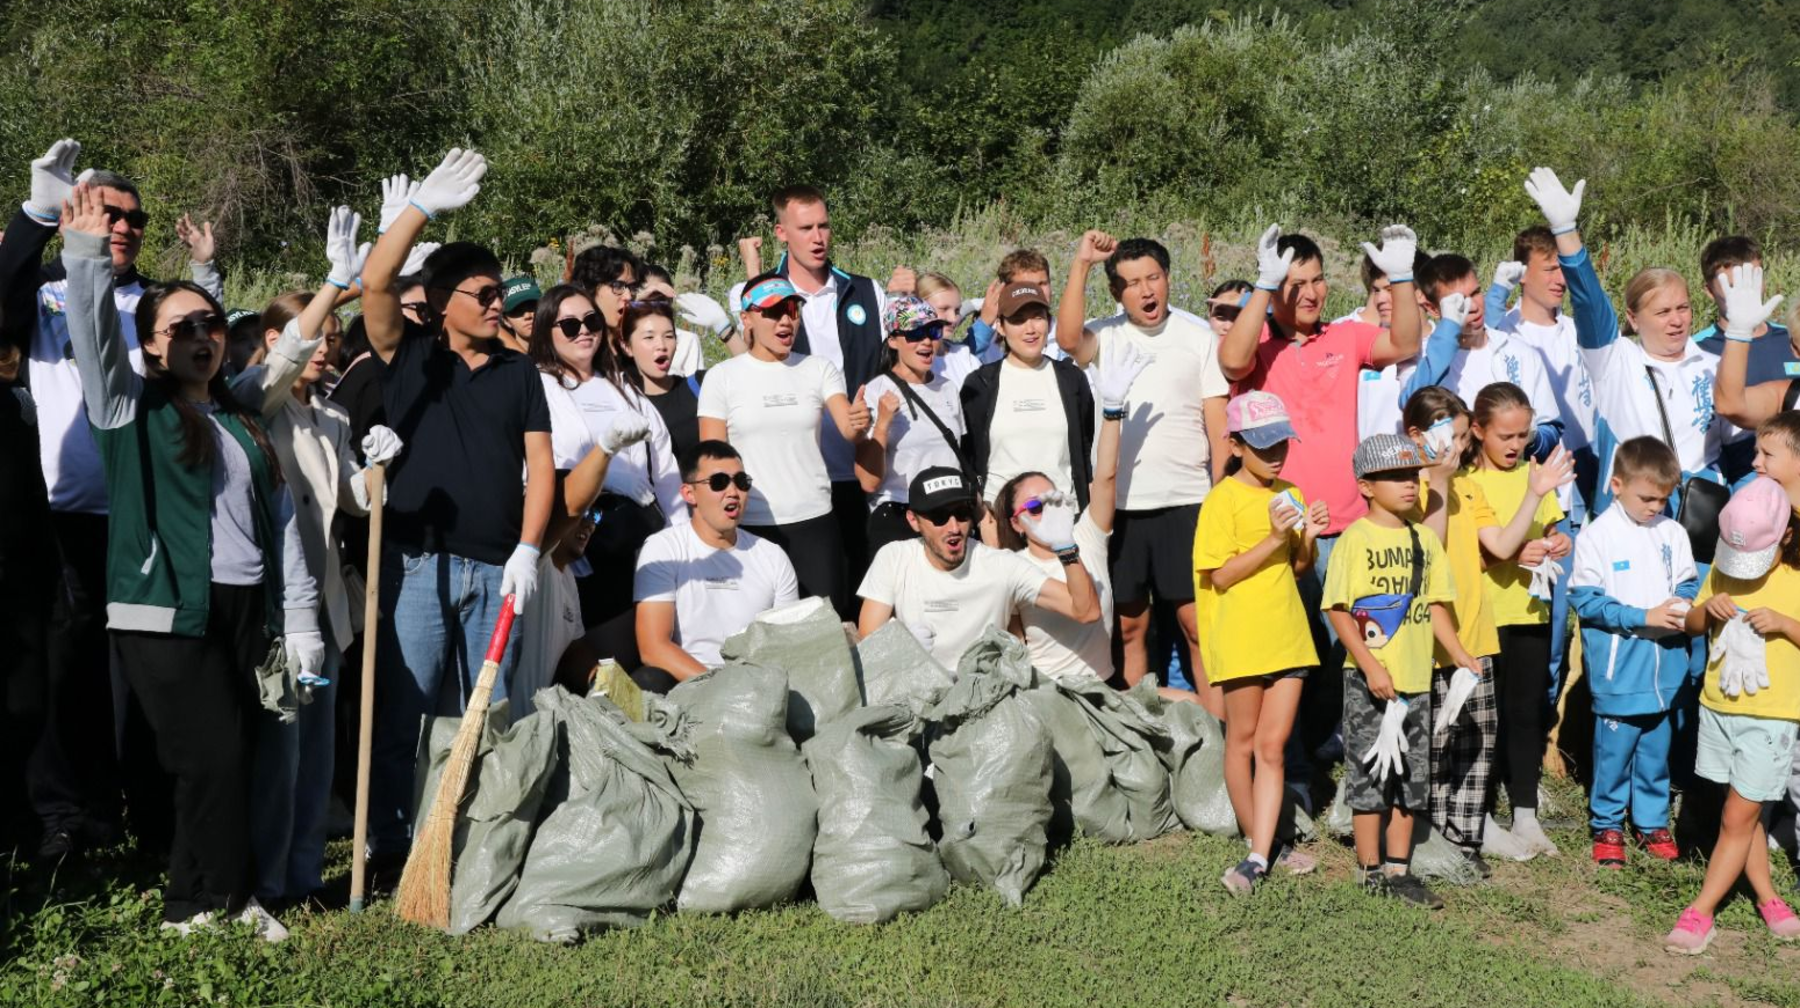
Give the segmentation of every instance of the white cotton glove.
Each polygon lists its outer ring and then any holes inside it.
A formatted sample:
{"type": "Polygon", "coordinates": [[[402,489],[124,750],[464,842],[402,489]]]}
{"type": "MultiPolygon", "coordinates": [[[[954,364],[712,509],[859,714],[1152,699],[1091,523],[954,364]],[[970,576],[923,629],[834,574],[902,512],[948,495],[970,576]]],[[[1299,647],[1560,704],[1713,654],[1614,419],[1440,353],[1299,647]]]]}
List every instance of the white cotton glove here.
{"type": "MultiPolygon", "coordinates": [[[[367,468],[356,472],[350,477],[349,484],[353,499],[357,505],[365,514],[374,511],[368,488],[367,479],[367,468]]],[[[389,484],[384,481],[382,505],[386,505],[389,498],[389,484]]]]}
{"type": "Polygon", "coordinates": [[[1585,179],[1579,180],[1573,190],[1565,189],[1554,171],[1546,167],[1536,167],[1530,174],[1524,185],[1527,195],[1537,203],[1553,233],[1562,234],[1575,229],[1585,187],[1585,179]]]}
{"type": "Polygon", "coordinates": [[[70,198],[74,185],[73,166],[81,151],[81,143],[65,137],[53,143],[45,154],[30,163],[30,197],[20,206],[24,212],[43,223],[53,223],[59,220],[63,204],[70,198]]]}
{"type": "Polygon", "coordinates": [[[1104,412],[1123,412],[1131,385],[1151,362],[1151,358],[1133,345],[1120,340],[1114,340],[1103,346],[1100,356],[1097,388],[1104,412]]]}
{"type": "Polygon", "coordinates": [[[1780,294],[1763,302],[1764,283],[1764,269],[1756,264],[1741,264],[1719,274],[1716,279],[1720,295],[1720,304],[1724,317],[1726,339],[1748,343],[1758,328],[1768,321],[1784,298],[1780,294]]]}
{"type": "Polygon", "coordinates": [[[1288,531],[1299,530],[1305,523],[1305,511],[1292,490],[1286,490],[1272,496],[1268,506],[1272,527],[1286,527],[1288,531]]]}
{"type": "Polygon", "coordinates": [[[1376,267],[1393,283],[1408,282],[1413,279],[1413,267],[1417,249],[1417,239],[1415,234],[1408,226],[1396,224],[1383,228],[1379,234],[1380,246],[1364,242],[1362,248],[1376,267]]]}
{"type": "Polygon", "coordinates": [[[1410,748],[1404,736],[1404,721],[1408,708],[1408,701],[1399,698],[1387,702],[1376,741],[1362,756],[1363,763],[1368,764],[1371,773],[1378,785],[1404,770],[1403,754],[1410,748]]]}
{"type": "Polygon", "coordinates": [[[426,259],[440,247],[440,243],[431,242],[417,243],[410,249],[403,265],[400,276],[409,276],[417,274],[423,269],[426,259]]]}
{"type": "Polygon", "coordinates": [[[316,629],[286,633],[283,637],[284,656],[289,670],[302,677],[316,677],[323,667],[324,659],[324,643],[321,631],[316,629]]]}
{"type": "Polygon", "coordinates": [[[327,282],[341,289],[346,289],[360,276],[362,261],[356,240],[362,219],[347,206],[339,206],[332,211],[328,219],[325,253],[330,265],[327,282]]]}
{"type": "Polygon", "coordinates": [[[362,440],[361,447],[367,463],[371,465],[391,462],[402,450],[404,446],[402,440],[393,429],[382,425],[375,425],[370,428],[362,440]]]}
{"type": "Polygon", "coordinates": [[[1721,628],[1717,645],[1722,654],[1720,677],[1720,690],[1726,696],[1735,697],[1741,694],[1753,695],[1768,685],[1765,641],[1749,623],[1746,614],[1740,613],[1721,628]]]}
{"type": "Polygon", "coordinates": [[[931,652],[935,644],[935,633],[930,625],[923,623],[903,623],[902,625],[907,629],[927,652],[931,652]]]}
{"type": "Polygon", "coordinates": [[[651,429],[647,419],[633,411],[625,411],[598,439],[599,447],[610,456],[616,456],[624,450],[648,437],[651,429]]]}
{"type": "Polygon", "coordinates": [[[1520,565],[1521,569],[1531,572],[1531,577],[1528,592],[1531,596],[1547,602],[1553,598],[1554,587],[1562,575],[1562,568],[1557,560],[1547,556],[1535,565],[1520,565]]]}
{"type": "Polygon", "coordinates": [[[1472,669],[1460,666],[1452,675],[1444,703],[1438,712],[1434,731],[1441,734],[1454,727],[1455,723],[1467,701],[1479,683],[1479,674],[1472,669]]]}
{"type": "Polygon", "coordinates": [[[539,548],[520,542],[504,565],[500,592],[502,596],[511,595],[515,596],[514,610],[516,614],[523,615],[531,598],[536,594],[540,553],[539,548]]]}
{"type": "Polygon", "coordinates": [[[1276,291],[1285,279],[1293,258],[1293,248],[1281,253],[1276,249],[1281,233],[1280,225],[1271,225],[1259,239],[1257,244],[1258,274],[1256,288],[1269,291],[1276,291]]]}
{"type": "Polygon", "coordinates": [[[1493,277],[1493,283],[1506,288],[1510,290],[1517,287],[1523,276],[1526,268],[1525,264],[1511,260],[1499,262],[1496,266],[1493,277]]]}
{"type": "Polygon", "coordinates": [[[1472,303],[1470,298],[1460,293],[1451,292],[1444,295],[1441,299],[1439,305],[1439,313],[1441,318],[1458,326],[1463,325],[1467,320],[1472,303]]]}
{"type": "Polygon", "coordinates": [[[410,203],[419,208],[432,218],[441,213],[458,209],[468,204],[480,190],[479,182],[489,167],[484,157],[472,149],[452,148],[441,163],[427,176],[410,197],[410,203]]]}
{"type": "Polygon", "coordinates": [[[1425,433],[1424,446],[1432,458],[1441,458],[1455,443],[1454,418],[1444,417],[1433,424],[1425,433]]]}
{"type": "Polygon", "coordinates": [[[718,336],[727,332],[732,328],[732,319],[723,306],[705,294],[694,292],[686,292],[675,297],[675,306],[681,318],[696,327],[718,336]]]}
{"type": "Polygon", "coordinates": [[[966,298],[961,304],[960,313],[962,317],[967,318],[978,314],[983,310],[985,303],[985,297],[966,298]]]}
{"type": "Polygon", "coordinates": [[[1042,514],[1034,517],[1028,512],[1021,514],[1021,520],[1033,536],[1054,552],[1060,553],[1075,548],[1074,527],[1076,516],[1074,503],[1068,496],[1057,491],[1052,491],[1037,498],[1044,504],[1042,514]]]}
{"type": "Polygon", "coordinates": [[[400,173],[383,180],[381,184],[382,202],[379,213],[378,233],[385,233],[414,199],[422,183],[410,180],[406,174],[400,173]]]}

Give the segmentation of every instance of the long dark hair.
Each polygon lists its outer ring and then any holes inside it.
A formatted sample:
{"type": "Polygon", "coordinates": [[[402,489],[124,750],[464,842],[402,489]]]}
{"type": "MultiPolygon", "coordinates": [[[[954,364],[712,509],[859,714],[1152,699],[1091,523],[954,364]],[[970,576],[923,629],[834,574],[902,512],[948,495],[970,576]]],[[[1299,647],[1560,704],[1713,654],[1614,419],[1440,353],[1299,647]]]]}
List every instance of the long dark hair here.
{"type": "Polygon", "coordinates": [[[672,326],[676,323],[673,302],[659,295],[640,300],[627,302],[621,312],[619,330],[615,338],[608,336],[602,351],[602,366],[596,371],[603,374],[618,387],[621,379],[640,393],[644,391],[645,380],[635,361],[629,353],[628,344],[634,330],[640,322],[652,317],[666,318],[672,326]]]}
{"type": "MultiPolygon", "coordinates": [[[[599,314],[599,307],[589,293],[572,284],[558,284],[543,292],[533,318],[528,347],[529,355],[541,372],[552,375],[565,388],[574,389],[580,384],[557,353],[555,343],[555,323],[564,301],[572,297],[582,298],[599,314]]],[[[596,354],[597,358],[605,352],[607,331],[603,327],[600,350],[596,354]]]]}
{"type": "MultiPolygon", "coordinates": [[[[177,461],[188,467],[210,467],[214,462],[217,450],[213,424],[208,414],[186,400],[162,360],[150,351],[157,326],[157,313],[162,303],[177,292],[188,292],[201,297],[224,326],[225,310],[211,294],[199,285],[187,280],[148,285],[138,304],[135,317],[136,335],[144,357],[147,385],[158,388],[166,394],[179,419],[182,445],[177,461]]],[[[224,355],[221,349],[219,367],[209,380],[208,387],[216,415],[235,414],[266,459],[275,485],[282,483],[281,467],[272,445],[257,418],[237,402],[224,375],[224,355]]]]}

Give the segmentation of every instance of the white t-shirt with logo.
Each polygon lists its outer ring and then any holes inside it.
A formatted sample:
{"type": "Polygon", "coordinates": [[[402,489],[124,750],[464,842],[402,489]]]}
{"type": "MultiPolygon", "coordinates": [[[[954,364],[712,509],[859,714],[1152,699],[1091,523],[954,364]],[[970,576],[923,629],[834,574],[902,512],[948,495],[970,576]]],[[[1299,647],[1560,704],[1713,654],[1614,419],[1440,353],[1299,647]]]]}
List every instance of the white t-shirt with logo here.
{"type": "Polygon", "coordinates": [[[1119,507],[1133,511],[1200,503],[1211,488],[1210,451],[1202,404],[1204,399],[1228,397],[1231,389],[1217,361],[1218,338],[1211,326],[1184,313],[1171,315],[1155,330],[1142,329],[1120,314],[1088,324],[1104,353],[1110,342],[1122,340],[1134,345],[1152,361],[1131,386],[1120,436],[1118,487],[1119,507]]]}
{"type": "Polygon", "coordinates": [[[831,511],[831,481],[820,447],[821,426],[826,417],[825,401],[846,394],[842,377],[836,366],[821,358],[796,353],[779,362],[764,361],[746,352],[709,369],[701,388],[697,416],[726,422],[728,440],[739,452],[753,483],[742,521],[747,525],[762,526],[794,523],[821,516],[831,511]]]}
{"type": "Polygon", "coordinates": [[[605,378],[596,376],[571,390],[569,394],[596,443],[629,413],[644,420],[650,428],[649,436],[610,459],[603,484],[604,491],[647,504],[654,501],[660,505],[666,521],[672,524],[685,519],[687,508],[680,495],[681,481],[668,430],[659,411],[634,387],[626,386],[624,391],[605,378]]]}
{"type": "Polygon", "coordinates": [[[995,405],[988,432],[988,455],[985,491],[990,504],[1007,481],[1025,472],[1041,471],[1059,487],[1072,487],[1073,479],[1068,434],[1069,418],[1060,397],[1054,366],[1048,359],[1042,359],[1032,368],[1008,361],[999,366],[995,405]]]}
{"type": "Polygon", "coordinates": [[[859,597],[893,607],[894,618],[909,626],[927,626],[934,636],[932,655],[944,668],[954,671],[963,652],[991,626],[1006,630],[1013,616],[1033,606],[1048,577],[1030,561],[1011,551],[988,548],[971,538],[963,564],[953,571],[940,571],[928,558],[921,540],[892,542],[879,550],[858,590],[859,597]]]}
{"type": "MultiPolygon", "coordinates": [[[[890,392],[900,399],[900,405],[890,422],[882,484],[868,498],[871,509],[887,502],[906,503],[911,480],[920,472],[935,465],[961,470],[957,455],[936,424],[905,396],[891,373],[879,376],[866,385],[865,398],[872,417],[878,415],[882,396],[890,392]]],[[[929,382],[907,386],[959,440],[965,431],[958,391],[946,377],[935,376],[929,382]]]]}
{"type": "Polygon", "coordinates": [[[739,528],[736,542],[730,549],[718,549],[703,543],[689,520],[653,534],[640,549],[634,584],[635,602],[672,602],[675,608],[674,641],[696,660],[709,668],[722,664],[719,649],[724,640],[746,628],[762,612],[798,600],[798,587],[795,572],[785,553],[777,546],[739,528]]]}
{"type": "MultiPolygon", "coordinates": [[[[1101,619],[1092,623],[1080,623],[1060,614],[1034,606],[1023,608],[1019,614],[1025,629],[1025,638],[1034,668],[1054,678],[1083,677],[1109,679],[1112,673],[1110,628],[1115,611],[1107,570],[1109,533],[1101,531],[1086,512],[1075,523],[1074,536],[1085,569],[1093,581],[1102,607],[1101,619]]],[[[1039,557],[1021,549],[1019,554],[1049,578],[1067,584],[1065,566],[1055,557],[1039,557]]]]}

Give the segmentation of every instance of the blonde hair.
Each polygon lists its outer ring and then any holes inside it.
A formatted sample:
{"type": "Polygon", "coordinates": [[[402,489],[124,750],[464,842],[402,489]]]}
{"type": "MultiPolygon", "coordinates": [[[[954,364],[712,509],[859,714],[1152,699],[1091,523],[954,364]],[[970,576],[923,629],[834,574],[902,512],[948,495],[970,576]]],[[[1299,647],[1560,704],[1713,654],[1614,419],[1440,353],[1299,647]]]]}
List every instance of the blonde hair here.
{"type": "Polygon", "coordinates": [[[1676,270],[1659,267],[1651,267],[1641,270],[1630,279],[1625,288],[1624,299],[1626,315],[1620,319],[1621,332],[1626,335],[1637,335],[1629,318],[1642,310],[1645,301],[1653,294],[1666,288],[1679,285],[1684,293],[1688,290],[1686,279],[1676,270]]]}
{"type": "Polygon", "coordinates": [[[951,290],[961,294],[961,288],[947,276],[940,272],[920,272],[917,277],[915,287],[917,296],[924,300],[928,300],[937,294],[947,290],[951,290]]]}

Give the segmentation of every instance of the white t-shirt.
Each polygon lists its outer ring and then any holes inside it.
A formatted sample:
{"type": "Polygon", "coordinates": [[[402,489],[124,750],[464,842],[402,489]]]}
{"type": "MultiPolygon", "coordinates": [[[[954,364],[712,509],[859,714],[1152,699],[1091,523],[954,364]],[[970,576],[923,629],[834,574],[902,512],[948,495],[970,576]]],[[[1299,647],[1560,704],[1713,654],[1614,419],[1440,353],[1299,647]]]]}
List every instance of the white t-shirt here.
{"type": "Polygon", "coordinates": [[[594,433],[590,430],[580,408],[575,402],[570,389],[556,376],[540,371],[540,376],[551,418],[554,467],[560,470],[571,470],[581,462],[597,444],[594,433]]]}
{"type": "Polygon", "coordinates": [[[959,393],[965,379],[983,365],[983,361],[972,351],[966,343],[951,343],[946,348],[944,353],[933,360],[932,367],[932,376],[943,376],[950,384],[951,388],[959,393]]]}
{"type": "MultiPolygon", "coordinates": [[[[831,364],[841,376],[844,365],[844,355],[841,340],[837,330],[837,310],[840,291],[837,271],[828,269],[825,285],[813,292],[800,291],[803,301],[801,314],[810,352],[807,356],[819,357],[831,364]]],[[[855,481],[854,448],[833,426],[828,425],[821,435],[820,444],[830,481],[855,481]]],[[[873,317],[877,324],[885,316],[886,294],[880,284],[875,283],[876,300],[873,317]]],[[[860,306],[853,305],[850,310],[855,312],[860,306]]]]}
{"type": "Polygon", "coordinates": [[[927,626],[934,636],[932,655],[944,668],[955,671],[962,654],[991,626],[1006,630],[1013,616],[1033,606],[1047,578],[1034,564],[1014,552],[989,548],[971,538],[964,561],[955,571],[941,571],[928,560],[922,540],[892,542],[879,550],[857,592],[861,598],[892,606],[894,618],[910,626],[927,626]]]}
{"type": "MultiPolygon", "coordinates": [[[[1041,673],[1057,678],[1084,677],[1110,679],[1112,670],[1110,630],[1114,612],[1113,597],[1107,572],[1109,534],[1100,530],[1085,512],[1074,526],[1075,541],[1081,552],[1081,561],[1095,585],[1102,609],[1101,619],[1093,623],[1079,623],[1057,613],[1034,606],[1024,608],[1019,612],[1033,666],[1041,673]]],[[[1060,560],[1054,557],[1042,558],[1021,549],[1018,553],[1049,578],[1067,584],[1067,574],[1060,560]]]]}
{"type": "Polygon", "coordinates": [[[797,576],[782,549],[740,528],[734,545],[728,549],[713,548],[702,541],[689,520],[652,534],[639,551],[634,587],[635,602],[672,602],[675,608],[674,641],[698,662],[710,668],[722,664],[719,649],[724,640],[746,628],[754,618],[766,610],[793,602],[798,598],[797,576]]]}
{"type": "MultiPolygon", "coordinates": [[[[874,378],[866,387],[865,400],[873,416],[878,414],[881,397],[890,391],[902,401],[890,424],[883,480],[876,492],[869,497],[870,509],[887,502],[906,503],[911,480],[920,472],[934,466],[960,467],[957,455],[936,425],[907,399],[891,373],[874,378]]],[[[909,386],[918,397],[957,438],[964,434],[964,424],[958,391],[946,377],[934,376],[929,382],[909,386]]]]}
{"type": "Polygon", "coordinates": [[[1489,329],[1485,346],[1475,349],[1459,348],[1452,357],[1442,383],[1472,408],[1478,393],[1488,385],[1499,382],[1509,382],[1519,387],[1526,395],[1537,417],[1555,417],[1559,415],[1558,404],[1546,375],[1542,356],[1531,347],[1503,333],[1489,329]]]}
{"type": "Polygon", "coordinates": [[[669,365],[669,373],[674,376],[684,378],[700,371],[703,366],[702,338],[696,333],[678,328],[676,332],[676,346],[669,365]]]}
{"type": "Polygon", "coordinates": [[[1007,481],[1024,472],[1042,471],[1059,487],[1073,487],[1073,476],[1067,426],[1070,421],[1061,402],[1053,363],[1042,358],[1035,367],[1024,367],[1011,359],[999,366],[995,406],[988,432],[989,447],[985,488],[990,504],[1007,481]]]}
{"type": "Polygon", "coordinates": [[[609,461],[603,485],[604,491],[633,499],[641,504],[658,502],[668,523],[674,524],[684,520],[687,508],[680,495],[681,481],[668,431],[659,411],[636,389],[628,386],[624,392],[603,377],[594,377],[569,392],[596,444],[627,412],[640,417],[649,425],[650,433],[644,440],[622,451],[609,461]]]}
{"type": "Polygon", "coordinates": [[[1118,486],[1119,507],[1134,511],[1203,502],[1211,486],[1210,449],[1202,405],[1203,399],[1229,396],[1230,389],[1217,360],[1218,337],[1209,325],[1193,321],[1193,316],[1172,314],[1157,330],[1141,330],[1121,314],[1088,325],[1103,349],[1112,341],[1123,340],[1134,345],[1152,361],[1132,385],[1120,436],[1118,486]]]}
{"type": "Polygon", "coordinates": [[[1415,356],[1403,362],[1386,366],[1380,370],[1364,369],[1359,373],[1358,390],[1358,439],[1366,439],[1376,434],[1404,434],[1402,391],[1417,369],[1419,359],[1415,356]]]}
{"type": "Polygon", "coordinates": [[[1572,451],[1584,448],[1593,443],[1595,428],[1594,396],[1591,379],[1581,357],[1572,316],[1559,313],[1554,324],[1546,326],[1525,322],[1518,308],[1507,311],[1493,328],[1537,350],[1544,363],[1547,378],[1565,426],[1563,445],[1572,451]]]}
{"type": "Polygon", "coordinates": [[[793,353],[780,362],[764,361],[746,352],[709,369],[702,385],[697,416],[726,421],[729,442],[740,452],[745,469],[754,482],[742,521],[747,525],[762,526],[793,523],[821,516],[831,511],[831,479],[819,445],[826,400],[846,393],[839,368],[819,357],[793,353]]]}
{"type": "MultiPolygon", "coordinates": [[[[29,380],[37,418],[40,460],[52,510],[106,515],[108,504],[104,470],[86,415],[77,365],[68,351],[70,340],[65,313],[67,280],[56,280],[41,285],[36,300],[37,321],[29,350],[29,380]]],[[[143,293],[142,283],[135,281],[114,287],[114,303],[120,318],[120,337],[127,350],[131,368],[140,375],[144,374],[143,356],[136,337],[135,312],[143,293]]]]}

